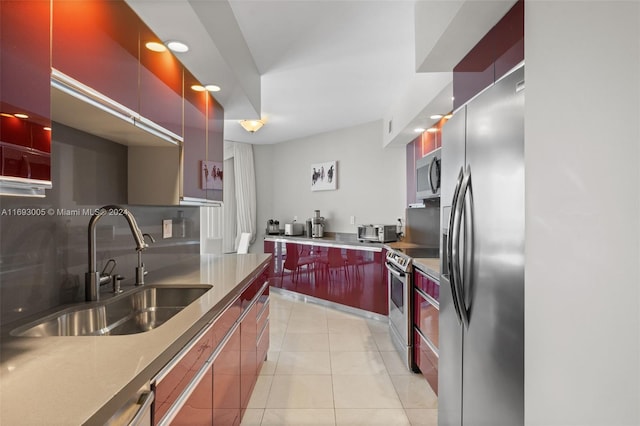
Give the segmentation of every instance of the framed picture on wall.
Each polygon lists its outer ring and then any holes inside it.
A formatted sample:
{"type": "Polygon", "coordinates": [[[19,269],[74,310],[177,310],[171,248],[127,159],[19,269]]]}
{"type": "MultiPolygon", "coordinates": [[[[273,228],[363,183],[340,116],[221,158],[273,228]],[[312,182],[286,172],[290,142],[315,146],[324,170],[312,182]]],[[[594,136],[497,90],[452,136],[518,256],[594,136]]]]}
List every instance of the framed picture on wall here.
{"type": "Polygon", "coordinates": [[[336,190],[337,188],[337,161],[331,161],[322,163],[312,164],[310,169],[311,179],[311,191],[336,190]]]}
{"type": "Polygon", "coordinates": [[[219,162],[207,161],[201,160],[201,185],[202,189],[206,189],[223,190],[223,163],[219,162]]]}

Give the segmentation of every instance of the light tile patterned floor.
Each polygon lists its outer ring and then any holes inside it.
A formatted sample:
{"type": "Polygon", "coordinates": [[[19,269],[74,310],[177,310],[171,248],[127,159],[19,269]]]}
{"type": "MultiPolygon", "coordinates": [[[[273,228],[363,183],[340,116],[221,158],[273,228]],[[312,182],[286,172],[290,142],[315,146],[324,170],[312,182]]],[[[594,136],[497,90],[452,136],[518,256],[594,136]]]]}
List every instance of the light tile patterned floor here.
{"type": "Polygon", "coordinates": [[[270,350],[241,425],[332,425],[336,426],[357,425],[376,425],[397,426],[408,425],[437,426],[437,397],[421,375],[411,373],[403,365],[390,340],[387,324],[362,318],[335,310],[297,301],[272,293],[270,307],[270,350]]]}

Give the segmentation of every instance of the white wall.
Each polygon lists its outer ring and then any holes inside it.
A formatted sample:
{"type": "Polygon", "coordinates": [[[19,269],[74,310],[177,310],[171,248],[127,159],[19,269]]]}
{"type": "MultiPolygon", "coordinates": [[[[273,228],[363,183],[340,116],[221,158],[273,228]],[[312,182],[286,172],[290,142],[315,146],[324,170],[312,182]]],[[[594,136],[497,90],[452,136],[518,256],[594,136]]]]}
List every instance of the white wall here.
{"type": "Polygon", "coordinates": [[[406,203],[405,147],[382,148],[381,120],[363,125],[292,141],[271,145],[254,145],[258,194],[258,230],[264,232],[267,218],[279,219],[282,228],[296,216],[301,223],[313,215],[315,208],[328,220],[326,231],[356,233],[358,224],[369,223],[395,224],[399,217],[403,218],[406,203]],[[310,164],[336,160],[339,188],[335,191],[323,191],[311,192],[310,164]],[[349,224],[351,215],[355,216],[356,225],[349,224]]]}
{"type": "Polygon", "coordinates": [[[530,425],[640,425],[640,299],[639,289],[640,185],[640,2],[550,2],[526,1],[525,7],[526,114],[525,119],[526,201],[525,350],[525,424],[530,425]]]}

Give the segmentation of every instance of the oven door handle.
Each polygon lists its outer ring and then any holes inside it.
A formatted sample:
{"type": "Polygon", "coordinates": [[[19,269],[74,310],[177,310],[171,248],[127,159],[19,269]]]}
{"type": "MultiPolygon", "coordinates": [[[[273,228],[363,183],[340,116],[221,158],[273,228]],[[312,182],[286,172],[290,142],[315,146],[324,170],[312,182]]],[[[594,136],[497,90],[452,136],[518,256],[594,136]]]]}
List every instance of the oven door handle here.
{"type": "Polygon", "coordinates": [[[405,273],[397,270],[396,268],[389,263],[387,261],[386,266],[387,270],[391,273],[399,278],[403,278],[405,277],[405,273]]]}

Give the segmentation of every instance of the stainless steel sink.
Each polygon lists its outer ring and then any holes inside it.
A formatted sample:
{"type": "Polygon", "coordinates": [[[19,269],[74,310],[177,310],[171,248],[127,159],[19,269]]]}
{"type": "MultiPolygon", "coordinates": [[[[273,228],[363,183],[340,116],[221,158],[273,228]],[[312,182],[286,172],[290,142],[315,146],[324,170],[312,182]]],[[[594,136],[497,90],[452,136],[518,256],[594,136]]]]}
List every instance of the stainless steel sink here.
{"type": "Polygon", "coordinates": [[[128,293],[103,302],[97,302],[89,307],[82,305],[58,312],[12,330],[10,335],[29,337],[111,335],[123,335],[141,333],[158,327],[208,291],[213,286],[207,285],[197,285],[195,286],[145,286],[128,293]]]}

